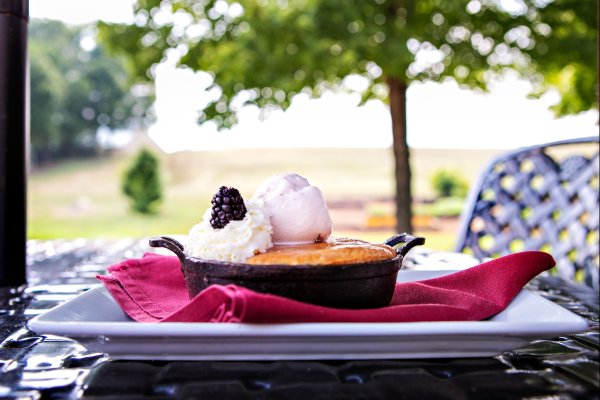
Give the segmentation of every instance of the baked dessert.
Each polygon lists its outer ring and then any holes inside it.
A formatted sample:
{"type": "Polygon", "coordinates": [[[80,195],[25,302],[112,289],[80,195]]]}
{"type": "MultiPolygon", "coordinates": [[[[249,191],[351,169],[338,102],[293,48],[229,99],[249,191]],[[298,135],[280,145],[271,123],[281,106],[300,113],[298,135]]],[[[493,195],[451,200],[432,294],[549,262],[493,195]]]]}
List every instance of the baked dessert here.
{"type": "Polygon", "coordinates": [[[392,247],[382,244],[374,244],[359,240],[343,238],[331,238],[332,223],[326,203],[320,190],[298,174],[284,174],[270,177],[260,184],[252,198],[248,200],[244,200],[237,189],[223,186],[213,197],[211,209],[206,211],[202,221],[191,229],[186,250],[187,255],[195,258],[221,261],[238,262],[253,265],[340,265],[375,262],[394,258],[398,254],[392,247]]]}
{"type": "Polygon", "coordinates": [[[376,308],[388,305],[393,295],[398,271],[402,264],[403,257],[413,247],[424,243],[424,239],[405,234],[398,234],[387,240],[385,245],[375,245],[351,239],[330,239],[326,242],[302,245],[273,246],[267,252],[252,256],[243,263],[200,259],[187,256],[184,252],[184,246],[175,239],[167,237],[154,238],[149,241],[152,247],[164,247],[174,252],[180,260],[183,276],[191,299],[212,285],[233,285],[264,293],[283,296],[303,302],[338,308],[376,308]],[[390,251],[391,246],[401,245],[394,253],[390,251]],[[374,261],[378,257],[389,257],[393,258],[374,261]],[[264,264],[248,264],[256,261],[268,263],[264,264]]]}
{"type": "Polygon", "coordinates": [[[412,247],[423,243],[424,239],[405,234],[399,234],[387,240],[385,244],[375,244],[355,239],[331,238],[332,224],[322,192],[296,173],[271,177],[261,184],[252,198],[245,200],[235,188],[221,187],[212,199],[212,207],[206,211],[201,222],[192,227],[185,246],[173,238],[161,237],[149,240],[152,247],[164,247],[175,253],[180,260],[184,279],[191,299],[212,285],[234,285],[263,293],[278,295],[309,303],[338,308],[374,308],[388,305],[393,294],[397,275],[404,256],[412,247]]]}
{"type": "Polygon", "coordinates": [[[271,265],[278,264],[283,265],[310,265],[314,266],[333,265],[344,265],[362,263],[368,263],[388,260],[396,257],[397,253],[392,247],[384,244],[376,244],[356,239],[342,238],[330,238],[324,242],[300,245],[292,245],[274,246],[268,249],[266,252],[257,254],[247,259],[245,263],[252,265],[271,265]]]}

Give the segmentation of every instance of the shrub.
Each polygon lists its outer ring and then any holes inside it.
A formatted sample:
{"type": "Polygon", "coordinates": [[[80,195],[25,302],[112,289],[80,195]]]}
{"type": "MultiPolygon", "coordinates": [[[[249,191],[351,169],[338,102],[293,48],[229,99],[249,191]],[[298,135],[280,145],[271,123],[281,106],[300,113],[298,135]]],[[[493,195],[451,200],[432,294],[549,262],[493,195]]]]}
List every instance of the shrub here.
{"type": "Polygon", "coordinates": [[[468,184],[458,173],[446,170],[438,170],[432,177],[432,185],[434,189],[439,197],[449,197],[453,196],[458,197],[465,197],[468,190],[468,184]]]}
{"type": "Polygon", "coordinates": [[[131,201],[131,206],[134,211],[144,214],[151,214],[155,213],[162,198],[162,188],[159,176],[159,163],[157,158],[148,150],[142,149],[137,155],[129,168],[125,173],[122,183],[122,191],[131,201]]]}

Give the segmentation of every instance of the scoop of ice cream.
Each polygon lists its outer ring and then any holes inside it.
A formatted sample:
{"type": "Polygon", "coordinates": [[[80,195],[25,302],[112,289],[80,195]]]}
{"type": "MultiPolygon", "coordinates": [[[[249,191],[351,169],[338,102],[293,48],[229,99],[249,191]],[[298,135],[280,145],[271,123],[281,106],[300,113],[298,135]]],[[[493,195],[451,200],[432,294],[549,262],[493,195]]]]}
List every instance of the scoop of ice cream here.
{"type": "Polygon", "coordinates": [[[275,245],[289,245],[311,243],[325,240],[330,236],[332,229],[332,222],[322,193],[317,187],[313,186],[303,177],[297,174],[283,174],[270,177],[261,183],[257,189],[252,199],[259,202],[269,218],[273,229],[272,240],[275,245]]]}
{"type": "Polygon", "coordinates": [[[214,229],[210,223],[212,208],[206,211],[201,222],[191,228],[185,250],[186,254],[191,257],[213,260],[235,262],[243,262],[248,258],[256,254],[264,252],[273,245],[271,238],[272,228],[269,218],[261,207],[253,201],[244,201],[246,208],[246,214],[242,220],[234,220],[230,222],[221,229],[214,229]]]}

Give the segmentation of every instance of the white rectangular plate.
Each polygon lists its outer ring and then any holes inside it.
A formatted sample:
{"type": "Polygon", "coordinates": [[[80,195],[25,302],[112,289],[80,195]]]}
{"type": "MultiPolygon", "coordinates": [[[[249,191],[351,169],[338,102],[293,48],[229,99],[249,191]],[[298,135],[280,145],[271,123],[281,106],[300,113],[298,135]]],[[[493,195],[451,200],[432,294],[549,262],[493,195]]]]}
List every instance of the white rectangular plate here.
{"type": "MultiPolygon", "coordinates": [[[[112,359],[214,360],[355,359],[482,357],[493,356],[525,345],[533,340],[582,331],[588,327],[586,320],[532,292],[523,290],[504,311],[488,320],[470,322],[370,323],[304,323],[282,324],[208,323],[137,323],[127,317],[104,287],[99,286],[29,321],[29,328],[39,333],[66,336],[78,341],[92,351],[108,353],[112,359]]],[[[401,282],[427,279],[447,274],[453,271],[400,271],[398,278],[401,282]]]]}

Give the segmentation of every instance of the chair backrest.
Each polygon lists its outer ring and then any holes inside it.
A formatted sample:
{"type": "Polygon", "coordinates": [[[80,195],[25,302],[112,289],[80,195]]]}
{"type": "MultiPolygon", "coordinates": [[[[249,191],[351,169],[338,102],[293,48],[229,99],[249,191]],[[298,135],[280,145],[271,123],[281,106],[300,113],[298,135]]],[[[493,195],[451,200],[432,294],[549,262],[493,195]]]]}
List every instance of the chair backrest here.
{"type": "Polygon", "coordinates": [[[479,258],[495,257],[522,250],[543,250],[553,255],[557,263],[556,272],[566,278],[585,282],[590,286],[599,288],[599,137],[591,137],[553,143],[521,149],[505,154],[494,160],[482,174],[478,183],[471,189],[462,218],[457,251],[469,253],[479,258]]]}

